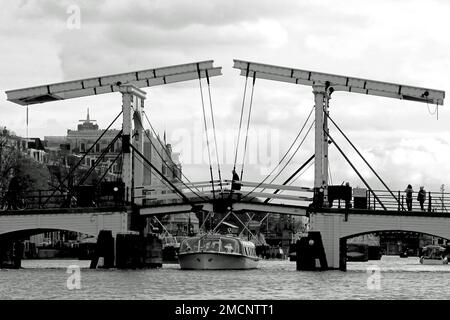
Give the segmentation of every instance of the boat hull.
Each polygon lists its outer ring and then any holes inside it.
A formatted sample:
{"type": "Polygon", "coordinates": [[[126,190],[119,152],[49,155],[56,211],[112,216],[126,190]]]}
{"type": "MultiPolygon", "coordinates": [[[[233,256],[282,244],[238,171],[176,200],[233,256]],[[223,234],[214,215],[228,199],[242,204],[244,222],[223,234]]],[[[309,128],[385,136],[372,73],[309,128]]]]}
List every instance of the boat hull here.
{"type": "Polygon", "coordinates": [[[447,258],[439,259],[427,259],[422,257],[421,259],[420,257],[420,263],[426,265],[441,265],[448,264],[448,260],[447,258]]]}
{"type": "Polygon", "coordinates": [[[180,268],[184,270],[238,270],[253,269],[257,268],[259,259],[256,257],[251,257],[238,254],[231,254],[212,252],[197,252],[191,253],[179,254],[178,258],[180,264],[180,268]]]}

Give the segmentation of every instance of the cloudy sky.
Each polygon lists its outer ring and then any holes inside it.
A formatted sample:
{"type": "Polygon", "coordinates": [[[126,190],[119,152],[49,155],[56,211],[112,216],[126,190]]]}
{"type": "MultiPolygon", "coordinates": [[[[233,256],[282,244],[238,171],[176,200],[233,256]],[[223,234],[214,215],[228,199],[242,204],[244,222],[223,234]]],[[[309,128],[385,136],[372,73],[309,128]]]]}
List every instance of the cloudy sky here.
{"type": "MultiPolygon", "coordinates": [[[[7,101],[5,90],[82,78],[205,60],[214,60],[216,66],[223,66],[223,76],[212,79],[212,95],[223,175],[228,179],[234,158],[234,149],[245,80],[233,66],[233,58],[271,64],[450,91],[450,21],[450,3],[445,0],[415,1],[372,1],[350,0],[337,3],[331,0],[297,1],[209,1],[79,1],[71,0],[39,1],[35,0],[11,1],[1,0],[0,23],[0,125],[8,127],[20,135],[26,135],[25,109],[7,101]],[[79,29],[73,15],[78,7],[80,12],[79,29]]],[[[439,111],[438,121],[433,105],[346,93],[335,93],[330,102],[330,114],[392,189],[404,189],[409,182],[416,190],[421,184],[430,190],[437,190],[444,183],[450,191],[450,113],[446,101],[439,111]]],[[[254,94],[247,161],[244,180],[259,181],[278,163],[304,123],[313,104],[311,87],[257,80],[254,94]]],[[[208,179],[208,164],[205,148],[199,85],[197,80],[147,89],[146,110],[153,124],[161,134],[166,130],[168,140],[181,155],[185,174],[192,180],[208,179]]],[[[68,128],[73,130],[88,108],[101,127],[106,127],[120,110],[120,94],[113,94],[30,106],[29,136],[65,135],[68,128]]],[[[331,177],[335,185],[349,180],[354,186],[363,184],[334,147],[330,145],[331,177]]],[[[311,132],[291,163],[276,181],[280,183],[313,153],[313,136],[311,132]]],[[[349,156],[367,180],[376,188],[381,186],[331,125],[332,135],[349,156]]],[[[311,167],[295,184],[312,186],[313,172],[311,167]]],[[[243,158],[239,153],[238,171],[243,158]]]]}

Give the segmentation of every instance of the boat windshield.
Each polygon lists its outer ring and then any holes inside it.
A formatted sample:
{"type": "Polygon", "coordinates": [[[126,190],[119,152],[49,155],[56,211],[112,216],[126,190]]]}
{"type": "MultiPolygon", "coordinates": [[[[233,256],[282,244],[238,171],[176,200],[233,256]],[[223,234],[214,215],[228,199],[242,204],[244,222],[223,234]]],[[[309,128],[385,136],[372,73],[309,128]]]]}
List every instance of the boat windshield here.
{"type": "Polygon", "coordinates": [[[433,259],[441,259],[443,255],[443,250],[440,248],[431,247],[427,248],[424,248],[423,252],[423,256],[426,258],[433,259]]]}
{"type": "Polygon", "coordinates": [[[223,237],[216,237],[212,238],[204,237],[196,237],[183,240],[180,246],[180,253],[193,251],[197,252],[198,251],[220,252],[227,253],[241,253],[241,247],[239,241],[235,239],[223,237]]]}
{"type": "Polygon", "coordinates": [[[209,239],[205,238],[200,241],[200,250],[205,251],[219,252],[220,244],[220,240],[219,238],[215,238],[209,239]]]}
{"type": "Polygon", "coordinates": [[[239,243],[237,240],[228,238],[221,238],[221,250],[222,252],[231,253],[239,253],[239,243]]]}
{"type": "Polygon", "coordinates": [[[182,243],[180,247],[180,252],[198,251],[198,246],[199,238],[191,238],[189,239],[185,239],[182,243]]]}

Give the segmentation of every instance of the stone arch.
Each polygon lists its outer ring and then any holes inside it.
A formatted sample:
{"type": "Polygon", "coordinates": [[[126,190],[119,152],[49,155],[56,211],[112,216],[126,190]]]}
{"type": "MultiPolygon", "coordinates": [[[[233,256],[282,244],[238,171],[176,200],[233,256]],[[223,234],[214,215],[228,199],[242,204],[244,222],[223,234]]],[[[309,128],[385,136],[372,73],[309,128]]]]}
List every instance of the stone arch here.
{"type": "Polygon", "coordinates": [[[391,229],[387,229],[389,230],[382,230],[366,231],[342,237],[340,237],[340,239],[344,239],[348,240],[348,239],[352,238],[369,234],[377,233],[390,232],[411,232],[419,234],[423,234],[431,236],[436,237],[442,238],[448,241],[450,241],[450,235],[444,236],[443,236],[436,234],[414,230],[403,230],[395,229],[397,230],[391,229]]]}
{"type": "Polygon", "coordinates": [[[74,228],[47,228],[27,228],[12,230],[0,234],[0,241],[5,240],[20,240],[24,238],[48,232],[64,231],[75,232],[83,234],[94,237],[98,236],[97,234],[87,233],[81,230],[77,230],[74,228]]]}
{"type": "Polygon", "coordinates": [[[450,216],[441,214],[425,213],[409,213],[399,214],[385,213],[369,214],[364,212],[360,213],[353,213],[348,215],[337,213],[315,213],[310,216],[310,221],[311,231],[320,231],[322,238],[328,265],[331,269],[343,269],[342,260],[344,260],[340,249],[348,237],[381,231],[406,231],[415,232],[432,235],[446,239],[450,239],[450,216]]]}

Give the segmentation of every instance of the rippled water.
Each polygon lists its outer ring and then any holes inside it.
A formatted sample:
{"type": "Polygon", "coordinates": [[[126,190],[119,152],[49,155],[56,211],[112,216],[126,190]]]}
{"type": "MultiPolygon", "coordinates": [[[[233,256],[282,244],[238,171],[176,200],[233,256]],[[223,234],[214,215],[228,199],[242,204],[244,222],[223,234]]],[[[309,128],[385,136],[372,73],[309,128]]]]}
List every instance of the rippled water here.
{"type": "Polygon", "coordinates": [[[412,257],[403,259],[392,256],[384,256],[381,261],[358,262],[348,262],[348,272],[335,271],[317,272],[297,272],[295,262],[283,261],[261,261],[258,270],[228,271],[188,271],[180,270],[178,265],[164,265],[162,269],[144,270],[89,270],[89,261],[67,260],[23,260],[23,270],[0,270],[0,299],[7,299],[450,299],[450,265],[434,266],[425,266],[420,264],[418,258],[412,257]],[[65,271],[68,265],[79,265],[81,269],[81,290],[69,290],[66,285],[69,275],[65,271]],[[379,289],[373,286],[368,287],[368,279],[371,275],[366,269],[373,266],[379,267],[381,276],[379,289]]]}

